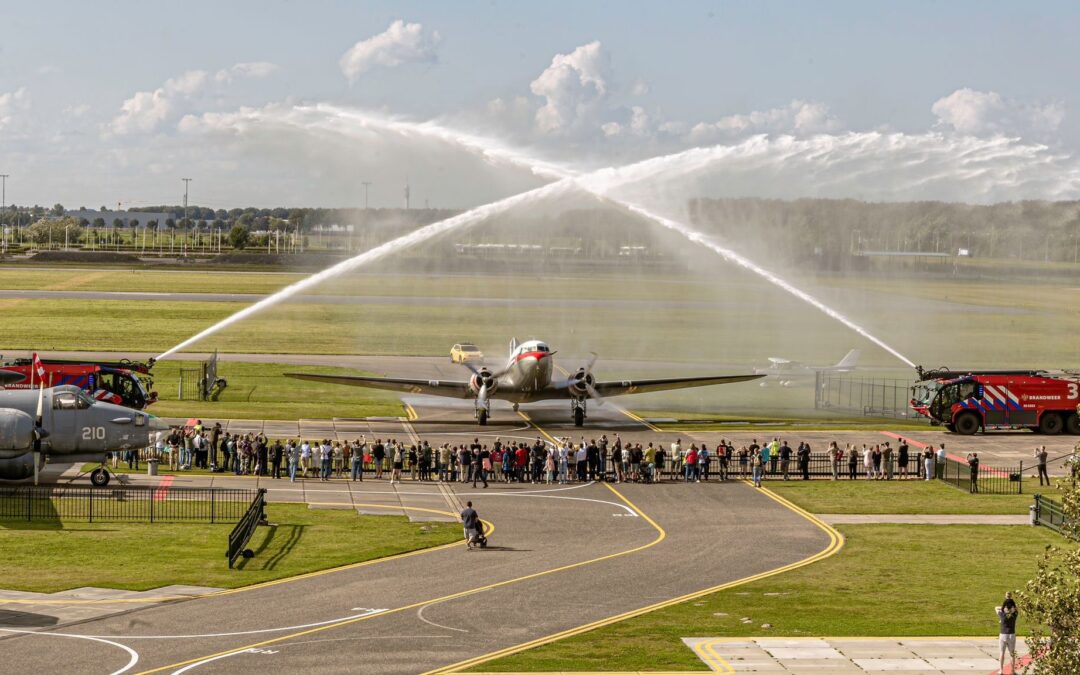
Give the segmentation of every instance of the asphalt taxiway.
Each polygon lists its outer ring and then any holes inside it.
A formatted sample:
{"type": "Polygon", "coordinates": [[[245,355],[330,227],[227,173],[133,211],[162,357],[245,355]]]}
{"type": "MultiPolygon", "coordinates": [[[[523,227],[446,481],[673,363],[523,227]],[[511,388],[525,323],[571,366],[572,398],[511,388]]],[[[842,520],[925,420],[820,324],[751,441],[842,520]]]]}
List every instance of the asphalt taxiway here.
{"type": "MultiPolygon", "coordinates": [[[[745,580],[814,561],[839,549],[842,543],[829,527],[742,483],[719,485],[601,485],[537,487],[498,485],[468,493],[481,515],[493,525],[490,548],[471,552],[459,543],[323,573],[139,609],[72,625],[31,632],[1,631],[0,648],[10,672],[99,673],[150,672],[249,672],[254,669],[299,672],[415,673],[441,669],[615,620],[745,580]],[[768,537],[761,536],[761,522],[768,522],[768,537]]],[[[370,491],[386,491],[385,483],[371,484],[370,491]]]]}

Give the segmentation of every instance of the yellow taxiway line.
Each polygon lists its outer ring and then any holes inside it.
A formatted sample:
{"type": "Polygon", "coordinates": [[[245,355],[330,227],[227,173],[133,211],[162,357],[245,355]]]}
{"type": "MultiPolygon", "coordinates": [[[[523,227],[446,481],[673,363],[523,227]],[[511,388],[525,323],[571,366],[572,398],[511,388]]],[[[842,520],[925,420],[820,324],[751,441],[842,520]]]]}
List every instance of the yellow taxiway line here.
{"type": "MultiPolygon", "coordinates": [[[[635,507],[612,486],[604,484],[657,530],[657,537],[648,543],[626,550],[517,577],[431,599],[427,599],[404,606],[377,613],[352,618],[255,643],[226,650],[145,671],[138,675],[144,675],[183,667],[195,663],[238,653],[286,641],[331,629],[383,616],[392,615],[431,604],[466,597],[490,590],[499,588],[620,557],[633,554],[657,545],[665,539],[667,535],[665,530],[653,520],[641,512],[635,507]]],[[[425,549],[424,552],[438,549],[425,549]]],[[[272,581],[264,585],[272,585],[272,581]]]]}
{"type": "MultiPolygon", "coordinates": [[[[543,637],[476,657],[428,672],[424,675],[453,673],[503,657],[635,617],[721,591],[780,574],[812,564],[837,553],[844,545],[843,536],[833,528],[806,511],[787,500],[765,489],[759,489],[762,493],[809,521],[828,535],[829,543],[825,549],[802,560],[777,568],[667,600],[543,637]]],[[[715,666],[728,669],[720,672],[734,672],[730,665],[714,652],[707,654],[715,666]]],[[[608,484],[604,483],[637,513],[652,523],[651,519],[608,484]]]]}

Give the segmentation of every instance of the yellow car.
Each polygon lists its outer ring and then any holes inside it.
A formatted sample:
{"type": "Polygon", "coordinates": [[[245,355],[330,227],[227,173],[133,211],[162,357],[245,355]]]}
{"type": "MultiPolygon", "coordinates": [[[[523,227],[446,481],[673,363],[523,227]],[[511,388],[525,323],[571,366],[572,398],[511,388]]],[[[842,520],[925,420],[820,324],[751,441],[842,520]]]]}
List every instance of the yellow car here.
{"type": "Polygon", "coordinates": [[[483,359],[483,353],[474,345],[470,343],[458,343],[453,346],[450,352],[450,358],[452,363],[465,363],[471,361],[478,361],[483,359]]]}

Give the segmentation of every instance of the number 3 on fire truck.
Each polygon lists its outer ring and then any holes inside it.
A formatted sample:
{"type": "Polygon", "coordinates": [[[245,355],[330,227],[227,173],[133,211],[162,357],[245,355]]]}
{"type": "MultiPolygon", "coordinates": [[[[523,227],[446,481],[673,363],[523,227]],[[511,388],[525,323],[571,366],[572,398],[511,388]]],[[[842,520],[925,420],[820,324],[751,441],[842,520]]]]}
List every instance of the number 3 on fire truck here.
{"type": "Polygon", "coordinates": [[[1068,386],[1068,399],[1077,399],[1080,395],[1080,384],[1074,383],[1070,383],[1068,386]]]}

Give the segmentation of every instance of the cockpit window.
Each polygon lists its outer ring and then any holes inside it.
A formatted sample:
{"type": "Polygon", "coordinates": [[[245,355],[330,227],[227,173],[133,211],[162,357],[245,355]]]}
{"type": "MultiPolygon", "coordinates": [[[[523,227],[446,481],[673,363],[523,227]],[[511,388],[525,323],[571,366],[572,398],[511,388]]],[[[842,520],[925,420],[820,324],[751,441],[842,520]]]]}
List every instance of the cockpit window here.
{"type": "Polygon", "coordinates": [[[53,410],[76,410],[80,408],[79,401],[79,394],[69,391],[64,391],[53,394],[53,410]]]}

